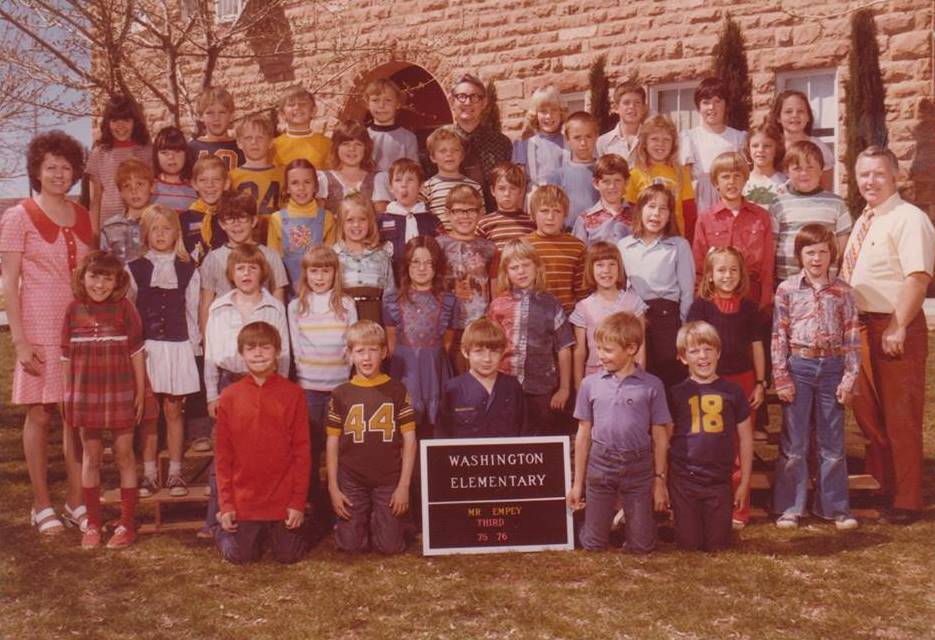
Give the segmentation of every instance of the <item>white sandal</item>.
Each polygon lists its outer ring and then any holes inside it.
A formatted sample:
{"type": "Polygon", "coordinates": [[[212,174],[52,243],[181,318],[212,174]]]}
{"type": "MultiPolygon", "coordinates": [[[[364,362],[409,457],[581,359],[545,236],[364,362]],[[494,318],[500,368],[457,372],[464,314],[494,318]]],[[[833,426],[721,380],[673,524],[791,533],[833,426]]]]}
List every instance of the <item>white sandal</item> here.
{"type": "Polygon", "coordinates": [[[48,507],[38,512],[31,508],[30,519],[31,525],[37,527],[40,534],[47,536],[52,536],[57,535],[64,530],[64,526],[52,507],[48,507]]]}
{"type": "Polygon", "coordinates": [[[81,533],[85,533],[88,528],[88,517],[86,508],[84,503],[73,509],[71,509],[66,503],[64,506],[63,520],[70,526],[76,527],[81,533]]]}

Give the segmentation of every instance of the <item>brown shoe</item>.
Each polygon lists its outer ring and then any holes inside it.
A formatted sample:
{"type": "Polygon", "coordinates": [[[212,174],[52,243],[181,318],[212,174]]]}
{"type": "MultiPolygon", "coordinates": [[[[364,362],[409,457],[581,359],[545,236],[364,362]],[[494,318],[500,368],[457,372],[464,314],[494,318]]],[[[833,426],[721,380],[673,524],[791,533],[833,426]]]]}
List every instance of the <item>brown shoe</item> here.
{"type": "Polygon", "coordinates": [[[116,528],[115,532],[106,545],[108,549],[119,549],[127,547],[133,543],[136,538],[136,534],[135,530],[122,524],[116,528]]]}

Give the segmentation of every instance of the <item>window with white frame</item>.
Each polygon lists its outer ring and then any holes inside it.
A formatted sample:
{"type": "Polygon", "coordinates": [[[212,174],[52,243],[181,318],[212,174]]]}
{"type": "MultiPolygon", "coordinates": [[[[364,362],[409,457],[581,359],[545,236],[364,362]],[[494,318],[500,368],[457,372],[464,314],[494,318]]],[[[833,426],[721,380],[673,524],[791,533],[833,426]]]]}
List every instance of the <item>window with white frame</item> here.
{"type": "MultiPolygon", "coordinates": [[[[837,158],[837,147],[836,143],[838,120],[837,69],[815,69],[791,71],[777,74],[776,81],[776,95],[786,90],[799,90],[807,96],[814,116],[812,134],[830,147],[833,157],[837,158]]],[[[838,186],[837,163],[835,163],[834,172],[835,176],[834,183],[836,191],[838,186]]]]}
{"type": "Polygon", "coordinates": [[[579,92],[563,93],[560,98],[562,106],[565,110],[566,114],[571,114],[580,111],[589,111],[590,95],[590,91],[577,91],[579,92]]]}
{"type": "Polygon", "coordinates": [[[216,18],[218,22],[229,22],[236,21],[239,17],[246,0],[215,0],[216,18]]]}
{"type": "Polygon", "coordinates": [[[659,84],[649,88],[649,105],[651,114],[660,114],[669,117],[676,126],[679,131],[686,131],[700,124],[700,116],[694,104],[694,92],[698,82],[686,82],[659,84]]]}

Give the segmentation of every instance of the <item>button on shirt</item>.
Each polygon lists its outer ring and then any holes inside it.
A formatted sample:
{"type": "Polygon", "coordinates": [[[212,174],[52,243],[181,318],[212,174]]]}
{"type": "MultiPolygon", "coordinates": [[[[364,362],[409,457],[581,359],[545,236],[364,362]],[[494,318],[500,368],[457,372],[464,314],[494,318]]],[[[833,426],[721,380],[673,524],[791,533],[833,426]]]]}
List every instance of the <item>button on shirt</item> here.
{"type": "Polygon", "coordinates": [[[499,373],[490,393],[469,371],[446,382],[442,395],[435,433],[436,438],[453,438],[519,436],[523,422],[524,398],[522,386],[515,377],[499,373]]]}
{"type": "Polygon", "coordinates": [[[351,252],[342,242],[338,242],[333,247],[341,266],[344,287],[374,287],[383,289],[387,292],[395,290],[391,258],[393,247],[389,241],[380,246],[371,248],[365,248],[358,254],[351,252]]]}
{"type": "Polygon", "coordinates": [[[660,379],[638,367],[631,374],[621,379],[613,373],[604,370],[585,377],[578,392],[574,414],[575,419],[592,423],[591,439],[606,447],[620,451],[633,451],[649,449],[652,444],[650,429],[652,425],[666,425],[672,423],[663,385],[660,379]]]}
{"type": "Polygon", "coordinates": [[[637,160],[636,151],[639,135],[630,136],[620,133],[620,126],[615,126],[612,130],[605,133],[598,138],[596,145],[596,149],[598,157],[608,154],[616,154],[621,156],[626,160],[630,167],[634,166],[637,160]]]}
{"type": "Polygon", "coordinates": [[[670,300],[679,304],[681,321],[685,321],[693,299],[695,276],[695,269],[690,245],[685,238],[678,236],[661,237],[648,243],[634,236],[629,236],[619,241],[617,246],[621,254],[630,285],[636,294],[644,301],[656,299],[670,300]]]}
{"type": "Polygon", "coordinates": [[[749,297],[762,309],[769,307],[772,302],[775,249],[770,215],[766,210],[744,199],[736,216],[722,201],[700,215],[696,225],[693,243],[693,251],[696,274],[701,275],[707,251],[712,247],[721,248],[733,245],[743,256],[751,282],[749,297]]]}
{"type": "Polygon", "coordinates": [[[815,289],[802,272],[801,273],[788,279],[779,285],[775,298],[774,321],[771,348],[774,381],[777,389],[791,388],[794,383],[788,368],[787,360],[792,348],[812,348],[844,351],[844,373],[841,384],[842,388],[852,390],[858,374],[860,350],[859,325],[853,290],[843,280],[836,278],[826,285],[815,289]]]}
{"type": "MultiPolygon", "coordinates": [[[[849,281],[854,290],[857,308],[862,312],[893,313],[901,288],[906,277],[915,272],[922,272],[932,276],[935,259],[935,230],[927,215],[917,207],[903,200],[899,194],[895,194],[875,208],[876,214],[864,239],[849,281]]],[[[851,243],[857,239],[852,236],[844,253],[846,256],[851,243]]]]}

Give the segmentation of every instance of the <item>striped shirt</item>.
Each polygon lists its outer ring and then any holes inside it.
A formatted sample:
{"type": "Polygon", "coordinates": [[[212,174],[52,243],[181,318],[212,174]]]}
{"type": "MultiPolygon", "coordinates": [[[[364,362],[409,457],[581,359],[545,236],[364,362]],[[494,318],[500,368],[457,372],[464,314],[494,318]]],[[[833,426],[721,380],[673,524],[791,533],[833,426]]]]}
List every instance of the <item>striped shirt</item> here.
{"type": "Polygon", "coordinates": [[[250,322],[261,321],[267,322],[279,331],[283,343],[277,365],[278,374],[288,377],[290,360],[289,333],[284,306],[265,289],[261,289],[262,298],[255,308],[245,317],[235,304],[233,297],[240,293],[236,289],[214,300],[210,307],[205,332],[204,378],[207,402],[216,401],[219,396],[218,385],[220,378],[221,369],[234,373],[246,373],[246,366],[237,349],[237,337],[241,329],[250,322]]]}
{"type": "Polygon", "coordinates": [[[834,231],[837,236],[846,236],[851,230],[852,220],[845,202],[842,198],[832,193],[823,191],[807,194],[798,191],[789,183],[787,193],[779,195],[769,208],[776,245],[775,266],[775,282],[780,282],[800,272],[800,267],[795,255],[794,244],[796,234],[807,224],[820,224],[834,231]]]}
{"type": "Polygon", "coordinates": [[[187,211],[198,198],[197,193],[193,187],[186,183],[171,183],[156,179],[154,183],[153,190],[152,203],[166,206],[178,212],[187,211]]]}
{"type": "Polygon", "coordinates": [[[482,217],[478,222],[476,227],[477,233],[480,237],[493,241],[498,252],[502,251],[507,242],[513,239],[525,237],[536,230],[536,225],[525,212],[520,211],[504,212],[497,210],[482,217]]]}
{"type": "Polygon", "coordinates": [[[446,202],[448,195],[453,188],[460,185],[470,186],[481,193],[481,186],[475,181],[462,175],[457,177],[447,177],[437,174],[424,182],[421,189],[421,196],[425,202],[429,212],[436,216],[444,226],[446,232],[452,230],[446,207],[446,202]]]}
{"type": "Polygon", "coordinates": [[[568,233],[545,237],[537,231],[524,238],[530,242],[544,263],[546,278],[546,290],[554,295],[560,302],[566,314],[572,311],[577,301],[585,296],[583,281],[584,258],[586,247],[583,241],[568,233]]]}
{"type": "Polygon", "coordinates": [[[341,304],[344,310],[343,317],[339,317],[331,307],[331,291],[322,294],[308,293],[308,309],[303,313],[299,312],[300,299],[293,299],[288,306],[288,321],[298,382],[305,390],[330,391],[349,380],[350,366],[347,358],[346,335],[348,327],[357,321],[356,307],[352,299],[347,296],[342,297],[341,304]]]}

